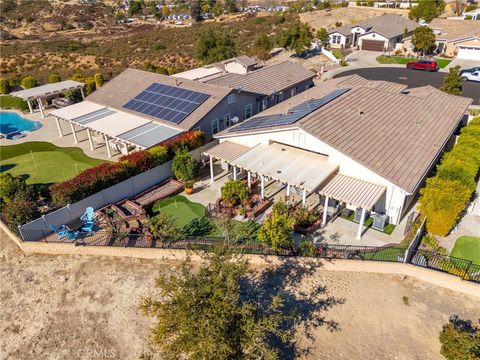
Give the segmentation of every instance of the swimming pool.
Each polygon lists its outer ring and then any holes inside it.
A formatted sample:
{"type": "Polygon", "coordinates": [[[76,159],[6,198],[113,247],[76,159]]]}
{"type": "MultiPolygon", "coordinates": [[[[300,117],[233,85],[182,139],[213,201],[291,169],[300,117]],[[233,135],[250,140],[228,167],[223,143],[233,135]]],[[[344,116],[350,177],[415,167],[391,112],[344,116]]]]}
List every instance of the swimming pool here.
{"type": "Polygon", "coordinates": [[[28,131],[34,131],[39,129],[42,125],[41,123],[24,118],[15,112],[10,112],[0,111],[0,133],[8,139],[13,138],[14,134],[19,135],[23,132],[28,131]]]}

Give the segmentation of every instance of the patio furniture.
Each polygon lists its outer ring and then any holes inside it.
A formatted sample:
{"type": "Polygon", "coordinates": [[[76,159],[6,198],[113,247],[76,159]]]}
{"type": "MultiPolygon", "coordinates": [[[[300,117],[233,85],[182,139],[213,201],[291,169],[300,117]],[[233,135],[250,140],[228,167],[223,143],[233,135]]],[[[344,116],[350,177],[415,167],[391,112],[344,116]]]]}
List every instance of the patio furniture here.
{"type": "Polygon", "coordinates": [[[86,224],[80,219],[76,219],[70,222],[65,225],[66,229],[70,232],[74,232],[79,230],[86,224]]]}
{"type": "Polygon", "coordinates": [[[50,225],[50,229],[56,233],[58,241],[64,237],[67,237],[68,231],[65,227],[66,226],[58,226],[50,225]]]}
{"type": "Polygon", "coordinates": [[[81,229],[81,231],[89,234],[89,235],[93,233],[95,225],[95,221],[91,221],[93,222],[88,222],[84,224],[84,225],[81,229]]]}
{"type": "Polygon", "coordinates": [[[76,239],[80,233],[79,231],[68,231],[65,236],[68,240],[76,240],[76,239]]]}
{"type": "Polygon", "coordinates": [[[87,222],[91,222],[94,221],[95,214],[94,211],[93,207],[87,207],[85,212],[80,218],[80,220],[87,222]]]}

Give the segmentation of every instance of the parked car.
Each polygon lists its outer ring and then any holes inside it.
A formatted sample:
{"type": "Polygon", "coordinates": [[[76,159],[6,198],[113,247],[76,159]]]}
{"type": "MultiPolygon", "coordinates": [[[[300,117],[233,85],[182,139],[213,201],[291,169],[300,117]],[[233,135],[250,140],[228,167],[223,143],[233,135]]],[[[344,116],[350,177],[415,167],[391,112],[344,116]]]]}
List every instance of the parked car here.
{"type": "Polygon", "coordinates": [[[418,60],[420,61],[416,61],[408,62],[406,65],[407,69],[412,70],[436,71],[440,68],[435,60],[418,60]]]}
{"type": "Polygon", "coordinates": [[[461,69],[460,74],[467,73],[471,73],[475,72],[480,71],[480,65],[479,67],[475,67],[469,68],[461,69]]]}
{"type": "Polygon", "coordinates": [[[461,74],[463,80],[466,81],[471,81],[480,82],[480,70],[479,70],[475,72],[465,72],[461,74]]]}

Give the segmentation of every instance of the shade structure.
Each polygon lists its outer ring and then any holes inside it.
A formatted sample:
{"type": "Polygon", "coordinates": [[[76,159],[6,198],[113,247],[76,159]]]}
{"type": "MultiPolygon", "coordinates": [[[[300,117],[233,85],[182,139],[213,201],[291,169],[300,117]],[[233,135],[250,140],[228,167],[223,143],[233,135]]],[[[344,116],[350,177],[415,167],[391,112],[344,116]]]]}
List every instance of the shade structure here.
{"type": "Polygon", "coordinates": [[[211,156],[216,159],[231,162],[248,152],[252,148],[247,146],[239,144],[229,141],[225,141],[203,152],[203,155],[207,156],[211,156]]]}
{"type": "Polygon", "coordinates": [[[98,104],[87,101],[83,101],[69,106],[52,111],[50,114],[51,115],[61,118],[65,120],[72,120],[92,113],[106,108],[107,107],[98,104]]]}
{"type": "Polygon", "coordinates": [[[354,205],[371,211],[374,206],[386,191],[386,187],[385,186],[373,183],[352,177],[337,173],[330,177],[318,188],[318,194],[333,198],[339,201],[354,205]]]}
{"type": "Polygon", "coordinates": [[[56,83],[48,84],[32,88],[13,92],[10,95],[21,98],[24,100],[32,100],[43,97],[55,95],[62,93],[66,91],[71,91],[84,88],[84,84],[83,83],[71,80],[68,80],[59,82],[56,83]]]}
{"type": "Polygon", "coordinates": [[[243,155],[231,162],[232,165],[236,166],[269,178],[312,192],[333,173],[338,169],[338,165],[328,161],[328,157],[320,154],[277,143],[273,143],[268,145],[263,144],[259,144],[243,155]]]}
{"type": "Polygon", "coordinates": [[[150,122],[119,135],[117,137],[121,139],[144,148],[148,148],[179,134],[181,131],[176,129],[170,128],[154,122],[150,122]]]}

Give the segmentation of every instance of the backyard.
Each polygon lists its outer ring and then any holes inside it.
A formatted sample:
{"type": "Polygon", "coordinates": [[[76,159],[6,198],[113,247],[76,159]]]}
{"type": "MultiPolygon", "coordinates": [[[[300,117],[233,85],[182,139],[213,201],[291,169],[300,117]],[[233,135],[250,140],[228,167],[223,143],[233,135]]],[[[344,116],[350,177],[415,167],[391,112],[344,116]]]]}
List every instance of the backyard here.
{"type": "MultiPolygon", "coordinates": [[[[383,64],[406,64],[409,62],[418,60],[415,58],[411,58],[399,56],[389,56],[381,55],[376,58],[376,59],[378,63],[383,64]]],[[[438,57],[434,59],[437,61],[439,68],[443,68],[447,66],[451,61],[451,59],[446,59],[438,57]]]]}
{"type": "Polygon", "coordinates": [[[2,146],[0,157],[0,172],[7,172],[17,176],[21,175],[26,177],[27,184],[47,184],[54,183],[66,180],[72,177],[78,173],[91,167],[99,164],[105,161],[87,157],[80,148],[61,148],[47,142],[28,142],[22,144],[7,146],[2,146]]]}
{"type": "Polygon", "coordinates": [[[480,238],[471,236],[462,236],[457,239],[451,253],[451,256],[468,260],[472,261],[475,264],[480,265],[480,238]]]}

